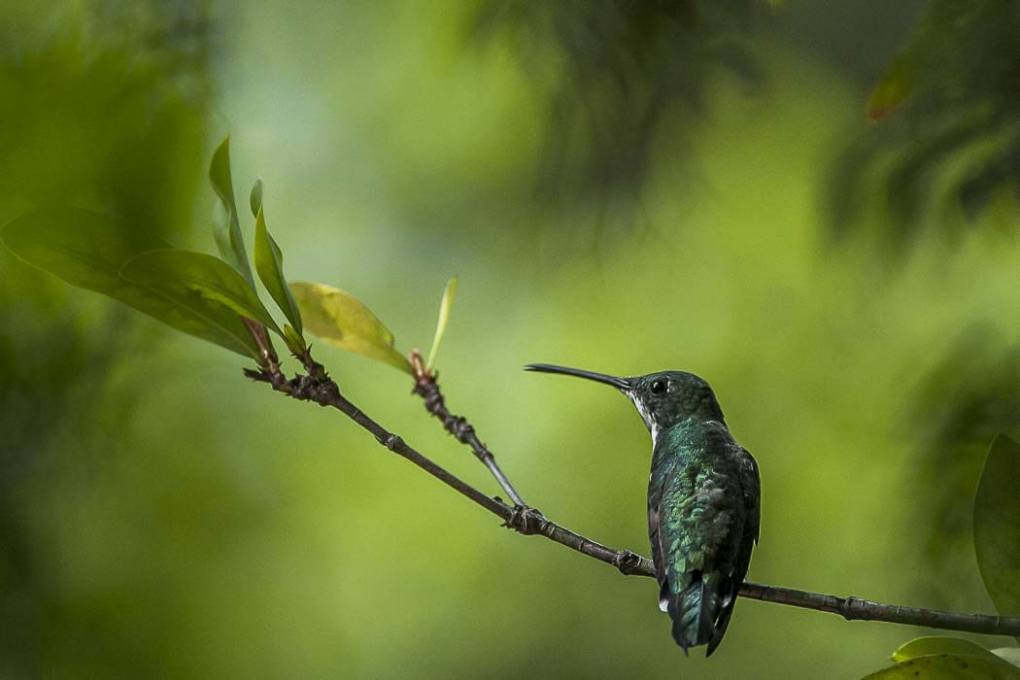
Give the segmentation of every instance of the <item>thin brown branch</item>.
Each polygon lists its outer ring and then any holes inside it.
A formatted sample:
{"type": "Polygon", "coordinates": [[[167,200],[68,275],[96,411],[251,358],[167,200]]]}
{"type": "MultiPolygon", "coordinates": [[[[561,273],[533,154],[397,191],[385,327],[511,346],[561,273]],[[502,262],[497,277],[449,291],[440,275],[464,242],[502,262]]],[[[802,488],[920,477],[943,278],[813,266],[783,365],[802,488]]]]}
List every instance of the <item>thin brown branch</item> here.
{"type": "Polygon", "coordinates": [[[1020,633],[1020,617],[1008,617],[978,614],[970,614],[879,603],[851,596],[841,597],[787,588],[744,582],[739,595],[759,600],[837,614],[849,621],[858,620],[870,620],[932,628],[993,635],[1016,636],[1020,633]]]}
{"type": "MultiPolygon", "coordinates": [[[[654,577],[654,568],[649,560],[630,551],[602,545],[552,521],[533,508],[511,506],[481,492],[432,461],[372,419],[342,395],[338,386],[307,351],[300,358],[309,374],[287,379],[278,369],[266,368],[245,371],[246,375],[255,380],[268,383],[276,390],[296,399],[313,402],[325,407],[336,408],[374,436],[378,442],[503,520],[505,525],[525,535],[540,535],[615,567],[625,574],[654,577]]],[[[960,613],[883,604],[854,597],[842,597],[746,582],[739,593],[743,597],[838,614],[848,620],[870,620],[995,635],[1020,636],[1020,617],[1005,617],[960,613]]]]}
{"type": "Polygon", "coordinates": [[[515,506],[526,507],[526,504],[497,463],[494,454],[479,438],[473,426],[463,417],[452,414],[446,406],[444,397],[439,387],[436,374],[417,368],[423,364],[415,351],[411,363],[416,366],[415,386],[412,393],[421,397],[428,412],[440,420],[445,430],[460,442],[470,447],[474,454],[486,467],[515,506]]]}

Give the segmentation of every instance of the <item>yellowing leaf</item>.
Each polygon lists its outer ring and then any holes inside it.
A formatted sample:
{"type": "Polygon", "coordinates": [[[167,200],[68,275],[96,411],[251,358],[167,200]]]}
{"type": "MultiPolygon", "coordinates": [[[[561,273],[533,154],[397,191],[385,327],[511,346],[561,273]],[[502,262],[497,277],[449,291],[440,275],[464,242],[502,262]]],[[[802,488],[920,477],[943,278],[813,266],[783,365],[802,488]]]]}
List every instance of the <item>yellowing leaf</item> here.
{"type": "Polygon", "coordinates": [[[928,656],[951,654],[959,656],[976,656],[991,660],[999,659],[991,651],[974,642],[967,639],[945,636],[924,636],[912,640],[900,646],[892,655],[892,661],[901,662],[916,658],[928,656]]]}
{"type": "Polygon", "coordinates": [[[983,657],[942,654],[934,656],[927,656],[911,659],[866,676],[865,680],[1020,680],[1020,670],[997,658],[989,659],[983,657]]]}
{"type": "Polygon", "coordinates": [[[445,288],[442,298],[434,337],[431,349],[429,353],[426,365],[427,370],[431,370],[434,364],[435,359],[449,320],[450,312],[455,299],[458,286],[458,281],[457,277],[452,277],[448,282],[445,288]]]}
{"type": "Polygon", "coordinates": [[[381,361],[408,373],[413,373],[409,360],[394,348],[394,336],[366,306],[347,292],[324,284],[296,282],[289,285],[300,310],[306,329],[327,342],[343,349],[381,361]]]}
{"type": "Polygon", "coordinates": [[[1015,666],[1020,667],[1020,647],[1005,647],[992,650],[993,654],[1007,662],[1015,666]]]}

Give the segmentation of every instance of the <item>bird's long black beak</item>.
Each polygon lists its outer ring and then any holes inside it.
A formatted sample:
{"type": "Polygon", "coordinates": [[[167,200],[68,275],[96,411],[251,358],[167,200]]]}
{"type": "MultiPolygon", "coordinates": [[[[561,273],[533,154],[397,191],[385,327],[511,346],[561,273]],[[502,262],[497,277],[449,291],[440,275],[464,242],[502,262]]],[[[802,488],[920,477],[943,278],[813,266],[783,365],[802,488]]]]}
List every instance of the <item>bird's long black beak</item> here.
{"type": "Polygon", "coordinates": [[[539,372],[568,375],[582,378],[610,385],[622,390],[627,391],[631,389],[631,385],[628,379],[595,372],[580,369],[540,363],[541,364],[530,364],[525,366],[525,370],[539,372]]]}

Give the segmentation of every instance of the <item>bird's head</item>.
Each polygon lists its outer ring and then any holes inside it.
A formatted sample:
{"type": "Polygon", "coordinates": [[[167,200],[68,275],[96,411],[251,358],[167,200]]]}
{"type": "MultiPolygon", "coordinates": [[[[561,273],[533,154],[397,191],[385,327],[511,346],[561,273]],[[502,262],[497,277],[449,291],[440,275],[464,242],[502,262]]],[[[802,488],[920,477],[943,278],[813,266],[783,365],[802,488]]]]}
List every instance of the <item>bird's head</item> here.
{"type": "Polygon", "coordinates": [[[711,388],[705,380],[691,373],[680,371],[663,371],[635,377],[619,377],[578,369],[547,364],[529,364],[524,369],[531,371],[569,375],[607,384],[617,388],[631,399],[654,438],[657,433],[691,417],[724,422],[722,411],[711,388]]]}

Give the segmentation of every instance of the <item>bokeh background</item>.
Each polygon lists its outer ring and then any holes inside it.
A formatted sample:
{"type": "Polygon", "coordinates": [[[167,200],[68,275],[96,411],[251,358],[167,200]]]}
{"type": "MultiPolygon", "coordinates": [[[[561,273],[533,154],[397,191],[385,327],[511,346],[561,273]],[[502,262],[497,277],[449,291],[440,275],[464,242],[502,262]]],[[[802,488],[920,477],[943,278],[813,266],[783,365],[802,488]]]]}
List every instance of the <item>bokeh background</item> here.
{"type": "MultiPolygon", "coordinates": [[[[218,140],[230,133],[238,192],[264,179],[267,215],[292,279],[328,282],[359,295],[394,330],[400,349],[428,346],[443,282],[458,273],[461,291],[438,363],[449,406],[472,420],[524,497],[553,518],[600,541],[647,552],[644,511],[650,442],[631,405],[609,389],[520,371],[523,363],[547,360],[625,375],[675,367],[700,373],[715,386],[732,429],[760,461],[764,520],[749,576],[756,581],[906,604],[991,612],[971,554],[970,504],[985,449],[994,432],[1020,433],[1020,119],[1020,16],[1012,2],[517,2],[510,0],[243,3],[2,0],[0,4],[0,222],[36,205],[68,203],[104,209],[179,245],[211,251],[212,195],[204,166],[218,140]],[[869,122],[865,104],[881,81],[895,94],[896,111],[869,122]]],[[[343,417],[282,398],[242,378],[243,360],[28,267],[0,251],[0,677],[542,677],[855,678],[884,666],[891,649],[921,631],[741,600],[724,644],[713,658],[683,658],[655,605],[655,586],[550,543],[509,533],[487,514],[385,451],[343,417]]],[[[321,345],[317,353],[357,404],[458,474],[497,494],[480,465],[427,417],[403,373],[321,345]]]]}

